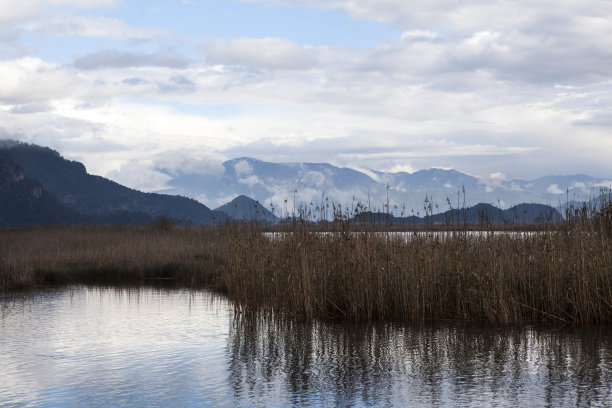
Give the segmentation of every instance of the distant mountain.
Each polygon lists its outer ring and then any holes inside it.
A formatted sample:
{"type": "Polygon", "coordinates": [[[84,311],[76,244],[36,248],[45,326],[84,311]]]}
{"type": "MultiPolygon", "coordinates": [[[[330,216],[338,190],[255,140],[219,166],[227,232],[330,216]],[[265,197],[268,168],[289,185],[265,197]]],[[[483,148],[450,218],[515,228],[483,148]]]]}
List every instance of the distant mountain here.
{"type": "Polygon", "coordinates": [[[275,214],[281,218],[298,211],[299,204],[320,204],[326,200],[331,206],[331,201],[342,202],[351,202],[354,197],[368,197],[368,191],[372,191],[372,197],[378,197],[385,187],[362,172],[345,168],[340,168],[324,163],[270,163],[250,158],[238,158],[223,163],[224,171],[220,174],[198,174],[160,169],[170,175],[173,179],[168,183],[171,188],[161,191],[165,193],[180,194],[199,199],[208,203],[212,206],[219,206],[240,195],[248,196],[258,201],[267,208],[275,208],[275,214]]]}
{"type": "Polygon", "coordinates": [[[3,142],[0,146],[0,152],[21,169],[25,179],[35,181],[49,197],[53,198],[61,207],[86,217],[79,218],[85,222],[105,223],[115,220],[119,222],[138,223],[164,216],[179,222],[189,222],[197,224],[207,224],[217,222],[226,218],[225,214],[213,211],[195,200],[184,197],[142,192],[125,187],[102,177],[88,174],[81,163],[64,159],[56,152],[47,148],[23,143],[3,142]]]}
{"type": "Polygon", "coordinates": [[[51,210],[51,204],[46,205],[52,213],[71,220],[75,213],[90,218],[79,218],[88,222],[103,223],[110,219],[134,223],[165,216],[179,222],[202,224],[218,222],[227,218],[248,219],[254,215],[268,222],[275,222],[276,217],[283,218],[304,215],[309,219],[330,218],[339,207],[352,213],[356,207],[362,212],[390,214],[397,218],[421,217],[426,213],[453,215],[458,208],[473,207],[480,203],[485,203],[504,209],[523,203],[537,203],[558,206],[568,202],[572,204],[596,198],[602,188],[612,186],[612,181],[583,175],[542,177],[531,181],[498,179],[484,180],[455,170],[435,169],[396,173],[342,168],[326,163],[272,163],[245,157],[226,161],[220,174],[208,174],[177,170],[158,169],[171,177],[167,189],[154,193],[145,193],[128,188],[105,178],[89,174],[81,163],[64,159],[59,153],[47,148],[13,141],[0,141],[0,151],[15,165],[20,167],[27,182],[35,182],[61,207],[51,210]],[[219,211],[213,211],[201,202],[217,207],[219,211]]]}
{"type": "Polygon", "coordinates": [[[276,223],[279,219],[269,210],[265,208],[258,202],[244,195],[240,195],[231,201],[215,209],[215,211],[222,212],[226,214],[231,219],[239,221],[251,221],[255,220],[267,223],[276,223]]]}
{"type": "Polygon", "coordinates": [[[486,202],[504,209],[522,203],[538,203],[557,206],[571,200],[586,200],[597,195],[599,188],[612,185],[612,181],[583,175],[561,176],[548,176],[529,181],[496,179],[485,180],[454,170],[435,169],[421,170],[413,173],[399,172],[362,171],[338,167],[325,163],[272,163],[244,157],[223,162],[223,172],[219,174],[203,174],[157,169],[172,177],[164,193],[179,194],[195,198],[213,206],[219,206],[239,195],[249,196],[258,201],[267,208],[274,207],[276,215],[282,218],[296,214],[300,208],[328,207],[333,204],[351,207],[359,204],[374,212],[386,212],[387,196],[391,212],[396,216],[406,216],[424,212],[426,202],[436,204],[438,212],[486,202]]]}
{"type": "Polygon", "coordinates": [[[540,204],[522,204],[503,210],[490,204],[480,203],[474,206],[463,209],[454,209],[439,213],[429,214],[422,217],[416,216],[396,217],[392,214],[377,212],[366,212],[356,215],[352,220],[357,223],[371,223],[385,225],[413,225],[436,224],[440,225],[451,224],[460,224],[485,225],[489,224],[496,225],[512,224],[516,225],[525,224],[540,224],[550,222],[558,222],[563,219],[562,215],[552,207],[540,204]]]}
{"type": "Polygon", "coordinates": [[[608,188],[600,188],[597,195],[593,195],[587,201],[574,199],[568,201],[556,207],[556,209],[565,216],[566,211],[568,210],[572,213],[583,210],[583,208],[590,212],[600,210],[612,203],[612,189],[608,188]]]}

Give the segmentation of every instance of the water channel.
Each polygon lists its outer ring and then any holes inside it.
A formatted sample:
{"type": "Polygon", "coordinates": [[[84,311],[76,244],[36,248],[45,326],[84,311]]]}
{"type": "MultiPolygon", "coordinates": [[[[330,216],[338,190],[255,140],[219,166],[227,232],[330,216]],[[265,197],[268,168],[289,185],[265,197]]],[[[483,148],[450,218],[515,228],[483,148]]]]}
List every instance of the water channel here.
{"type": "Polygon", "coordinates": [[[450,322],[419,324],[382,323],[304,322],[270,316],[249,316],[237,313],[227,299],[207,291],[76,287],[27,293],[0,294],[0,407],[112,406],[267,406],[321,406],[342,407],[365,406],[612,406],[612,326],[569,327],[524,325],[507,329],[479,323],[450,322]]]}

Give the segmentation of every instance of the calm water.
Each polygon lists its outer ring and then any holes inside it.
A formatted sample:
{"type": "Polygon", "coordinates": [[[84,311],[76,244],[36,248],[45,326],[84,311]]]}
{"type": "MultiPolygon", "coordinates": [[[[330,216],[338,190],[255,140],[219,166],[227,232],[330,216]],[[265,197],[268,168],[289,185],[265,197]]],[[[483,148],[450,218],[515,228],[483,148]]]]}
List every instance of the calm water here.
{"type": "Polygon", "coordinates": [[[567,328],[558,326],[505,329],[473,324],[440,324],[430,325],[307,323],[268,317],[249,318],[235,314],[227,300],[206,292],[79,288],[20,295],[0,295],[0,406],[407,406],[612,406],[612,327],[567,328]]]}
{"type": "MultiPolygon", "coordinates": [[[[489,231],[484,230],[480,231],[396,231],[384,232],[380,231],[371,233],[377,237],[408,242],[416,238],[425,239],[432,239],[445,240],[450,238],[466,236],[472,238],[508,237],[517,238],[526,238],[536,236],[536,235],[546,233],[546,231],[489,231]]],[[[282,240],[292,235],[292,232],[265,232],[264,236],[271,240],[282,240]]],[[[322,236],[331,237],[335,235],[338,236],[342,233],[334,232],[316,232],[322,236]]],[[[350,234],[354,236],[359,236],[363,234],[362,232],[351,232],[350,234]]]]}

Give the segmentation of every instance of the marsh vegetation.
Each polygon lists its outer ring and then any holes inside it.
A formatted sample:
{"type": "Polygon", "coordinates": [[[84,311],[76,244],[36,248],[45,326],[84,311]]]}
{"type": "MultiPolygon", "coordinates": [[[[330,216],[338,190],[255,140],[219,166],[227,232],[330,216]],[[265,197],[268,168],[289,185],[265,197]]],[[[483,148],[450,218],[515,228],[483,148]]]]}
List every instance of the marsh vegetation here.
{"type": "Polygon", "coordinates": [[[474,236],[466,224],[449,229],[444,239],[426,227],[420,227],[420,234],[405,228],[405,234],[413,234],[408,241],[395,234],[385,233],[382,225],[353,224],[341,217],[322,226],[299,219],[274,228],[274,232],[282,232],[282,239],[271,239],[261,232],[272,230],[255,223],[203,227],[177,226],[162,221],[148,227],[56,227],[1,230],[0,235],[0,284],[2,288],[25,288],[43,285],[78,283],[147,285],[164,284],[193,288],[208,287],[227,294],[241,312],[257,311],[306,319],[327,318],[360,321],[392,320],[413,321],[454,319],[487,321],[508,324],[530,321],[552,321],[578,324],[612,322],[612,206],[589,212],[575,211],[562,223],[540,226],[530,234],[498,234],[482,225],[472,226],[483,232],[474,236]]]}

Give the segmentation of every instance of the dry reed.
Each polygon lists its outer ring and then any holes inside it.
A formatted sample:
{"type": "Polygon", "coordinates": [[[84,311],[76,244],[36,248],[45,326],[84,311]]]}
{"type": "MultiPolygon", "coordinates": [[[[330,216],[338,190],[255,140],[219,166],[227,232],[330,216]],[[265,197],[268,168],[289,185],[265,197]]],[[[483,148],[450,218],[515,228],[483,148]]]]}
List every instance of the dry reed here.
{"type": "Polygon", "coordinates": [[[264,310],[307,319],[318,318],[337,318],[353,320],[431,320],[446,319],[483,320],[505,324],[529,321],[553,321],[570,323],[591,323],[612,322],[612,245],[611,220],[607,218],[574,219],[562,225],[527,234],[496,234],[491,231],[474,235],[464,230],[441,235],[434,232],[406,236],[366,231],[354,232],[342,224],[332,233],[319,233],[306,223],[296,223],[274,239],[266,238],[256,231],[246,231],[229,241],[228,254],[223,265],[223,279],[229,296],[245,310],[264,310]]]}
{"type": "Polygon", "coordinates": [[[326,232],[307,222],[294,222],[284,227],[281,235],[272,239],[256,224],[209,227],[179,227],[163,224],[147,227],[71,227],[11,229],[0,230],[0,288],[28,287],[52,283],[151,284],[159,280],[187,287],[213,287],[226,293],[243,311],[265,311],[302,318],[336,318],[352,320],[402,320],[415,321],[444,319],[483,320],[505,324],[539,321],[552,321],[578,324],[612,322],[612,207],[602,210],[585,218],[578,214],[562,224],[527,234],[471,233],[466,229],[440,234],[435,231],[405,235],[380,232],[360,226],[358,232],[341,220],[326,226],[326,232]]]}
{"type": "Polygon", "coordinates": [[[161,223],[148,227],[95,227],[91,226],[8,229],[0,231],[0,288],[27,288],[44,284],[94,283],[109,284],[167,284],[194,287],[201,287],[214,284],[216,267],[220,261],[217,254],[219,233],[218,228],[175,227],[161,223]]]}

